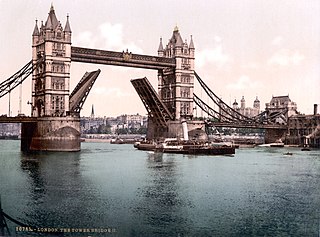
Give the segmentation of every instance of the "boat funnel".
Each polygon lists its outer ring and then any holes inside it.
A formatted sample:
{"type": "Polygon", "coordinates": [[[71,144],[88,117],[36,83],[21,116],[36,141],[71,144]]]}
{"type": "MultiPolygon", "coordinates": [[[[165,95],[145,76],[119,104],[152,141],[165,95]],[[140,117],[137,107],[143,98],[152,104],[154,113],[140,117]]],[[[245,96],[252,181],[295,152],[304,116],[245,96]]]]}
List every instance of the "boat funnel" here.
{"type": "Polygon", "coordinates": [[[183,136],[184,140],[189,140],[188,135],[187,121],[184,119],[181,120],[181,121],[183,133],[183,136]]]}

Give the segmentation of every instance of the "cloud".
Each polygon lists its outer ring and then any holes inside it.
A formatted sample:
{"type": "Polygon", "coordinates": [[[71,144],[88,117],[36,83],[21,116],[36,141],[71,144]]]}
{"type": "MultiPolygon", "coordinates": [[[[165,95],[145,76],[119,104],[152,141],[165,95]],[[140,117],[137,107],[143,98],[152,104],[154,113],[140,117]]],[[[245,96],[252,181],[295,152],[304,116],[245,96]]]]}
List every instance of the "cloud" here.
{"type": "Polygon", "coordinates": [[[93,33],[89,31],[85,31],[80,33],[73,39],[73,43],[75,43],[77,45],[85,45],[87,47],[94,48],[95,46],[96,41],[93,36],[93,33]]]}
{"type": "Polygon", "coordinates": [[[260,68],[260,64],[256,62],[251,62],[247,63],[241,66],[243,69],[259,69],[260,68]]]}
{"type": "Polygon", "coordinates": [[[133,42],[127,41],[124,40],[125,36],[124,35],[123,25],[119,23],[115,24],[110,23],[106,22],[97,27],[94,31],[85,31],[78,34],[73,38],[73,44],[81,46],[86,47],[103,49],[115,51],[125,51],[127,48],[129,52],[138,54],[142,54],[144,51],[133,42]],[[96,31],[98,33],[93,33],[96,31]]]}
{"type": "Polygon", "coordinates": [[[285,66],[296,65],[300,65],[301,63],[305,58],[305,56],[301,54],[298,50],[296,50],[293,52],[289,50],[285,49],[281,49],[281,50],[273,54],[272,57],[268,60],[268,64],[271,65],[285,66]]]}
{"type": "Polygon", "coordinates": [[[92,91],[93,94],[101,96],[107,96],[124,97],[130,96],[133,94],[126,92],[123,91],[119,88],[116,87],[112,88],[101,87],[97,88],[94,88],[92,91]]]}
{"type": "Polygon", "coordinates": [[[239,90],[248,89],[252,89],[261,87],[261,83],[257,81],[252,81],[249,76],[245,75],[241,75],[235,83],[228,84],[227,87],[228,89],[239,90]]]}
{"type": "Polygon", "coordinates": [[[225,53],[222,47],[223,46],[219,44],[219,45],[212,49],[208,49],[201,51],[197,54],[197,57],[196,62],[199,67],[202,67],[207,64],[213,64],[220,68],[224,66],[231,61],[231,57],[225,53]]]}
{"type": "Polygon", "coordinates": [[[123,45],[123,28],[122,24],[116,24],[112,25],[111,23],[107,22],[105,22],[98,27],[101,35],[105,41],[106,46],[112,48],[118,48],[122,43],[123,45]]]}
{"type": "Polygon", "coordinates": [[[283,44],[284,40],[285,39],[281,36],[279,36],[275,37],[272,41],[272,45],[279,46],[283,44]]]}
{"type": "Polygon", "coordinates": [[[219,36],[214,36],[213,40],[213,48],[208,48],[197,52],[196,60],[197,66],[202,67],[206,65],[212,65],[212,64],[219,68],[221,68],[228,64],[228,63],[232,61],[230,56],[226,53],[222,45],[223,41],[223,39],[219,36]]]}
{"type": "Polygon", "coordinates": [[[222,38],[218,36],[215,36],[214,38],[215,42],[220,43],[222,40],[222,38]]]}

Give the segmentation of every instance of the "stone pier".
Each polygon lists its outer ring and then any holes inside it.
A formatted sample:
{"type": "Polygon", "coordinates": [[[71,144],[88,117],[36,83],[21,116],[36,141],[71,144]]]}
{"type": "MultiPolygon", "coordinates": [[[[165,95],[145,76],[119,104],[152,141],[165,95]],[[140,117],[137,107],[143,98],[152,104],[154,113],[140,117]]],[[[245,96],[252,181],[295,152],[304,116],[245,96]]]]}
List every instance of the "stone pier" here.
{"type": "Polygon", "coordinates": [[[22,123],[21,138],[21,150],[24,151],[80,151],[81,147],[80,140],[80,118],[76,117],[39,117],[36,123],[22,123]]]}
{"type": "MultiPolygon", "coordinates": [[[[148,124],[148,128],[147,139],[151,140],[155,139],[174,138],[182,139],[184,138],[183,131],[183,127],[182,122],[178,120],[172,121],[168,121],[167,124],[167,128],[162,128],[164,127],[156,126],[149,118],[148,124]]],[[[194,140],[201,141],[199,140],[207,141],[208,137],[205,130],[205,124],[203,121],[193,120],[187,120],[186,122],[187,124],[188,136],[190,140],[194,140]]]]}

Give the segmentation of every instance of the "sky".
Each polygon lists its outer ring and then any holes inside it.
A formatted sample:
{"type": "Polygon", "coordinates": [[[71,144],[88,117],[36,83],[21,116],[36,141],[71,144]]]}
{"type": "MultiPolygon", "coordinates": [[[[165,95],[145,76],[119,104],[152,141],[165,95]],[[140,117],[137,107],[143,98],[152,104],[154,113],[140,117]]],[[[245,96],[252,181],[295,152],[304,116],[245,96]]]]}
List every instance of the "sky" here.
{"type": "MultiPolygon", "coordinates": [[[[191,34],[195,47],[195,70],[210,88],[228,104],[232,104],[235,99],[239,102],[243,95],[246,100],[246,107],[252,107],[255,98],[259,97],[262,111],[273,96],[289,95],[292,101],[296,102],[300,113],[313,114],[313,104],[320,104],[320,0],[199,0],[195,1],[187,0],[137,0],[133,1],[125,0],[70,0],[66,1],[60,0],[53,1],[41,0],[0,0],[0,83],[8,78],[25,65],[31,58],[32,33],[35,25],[35,20],[46,21],[52,3],[57,17],[64,27],[68,13],[72,34],[72,45],[114,51],[128,50],[133,53],[152,55],[157,55],[160,37],[162,37],[164,46],[171,37],[174,27],[178,26],[181,36],[189,42],[191,34]]],[[[85,72],[100,69],[102,70],[84,105],[81,116],[89,116],[93,104],[96,116],[115,116],[123,114],[138,114],[146,115],[146,110],[130,82],[134,78],[147,77],[157,91],[157,71],[153,70],[126,68],[113,66],[76,63],[71,64],[71,91],[85,72]]],[[[31,75],[22,85],[22,112],[30,116],[30,106],[26,103],[31,100],[31,75]]],[[[19,88],[11,93],[11,112],[14,117],[19,112],[19,88]]],[[[9,114],[8,95],[0,98],[0,114],[9,114]]],[[[199,85],[195,81],[195,93],[212,106],[199,85]]]]}

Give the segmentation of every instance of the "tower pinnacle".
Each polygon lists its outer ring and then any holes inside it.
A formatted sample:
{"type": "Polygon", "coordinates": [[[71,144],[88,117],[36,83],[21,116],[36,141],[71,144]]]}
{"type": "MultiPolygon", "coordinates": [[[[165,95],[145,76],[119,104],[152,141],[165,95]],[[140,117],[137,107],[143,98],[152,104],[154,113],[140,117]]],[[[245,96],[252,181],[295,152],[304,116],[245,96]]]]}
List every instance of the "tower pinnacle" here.
{"type": "Polygon", "coordinates": [[[190,38],[191,37],[189,48],[190,49],[195,49],[193,41],[193,38],[191,34],[190,38]]]}
{"type": "Polygon", "coordinates": [[[66,32],[72,33],[70,32],[72,32],[71,29],[69,21],[69,16],[67,13],[67,19],[66,24],[64,30],[66,32]]]}
{"type": "Polygon", "coordinates": [[[162,55],[160,56],[163,56],[163,51],[164,51],[162,42],[162,38],[160,38],[160,43],[159,44],[158,51],[159,57],[161,53],[162,55]]]}
{"type": "Polygon", "coordinates": [[[36,18],[35,23],[36,21],[34,29],[32,36],[38,36],[39,35],[39,31],[37,23],[38,21],[36,18]]]}

